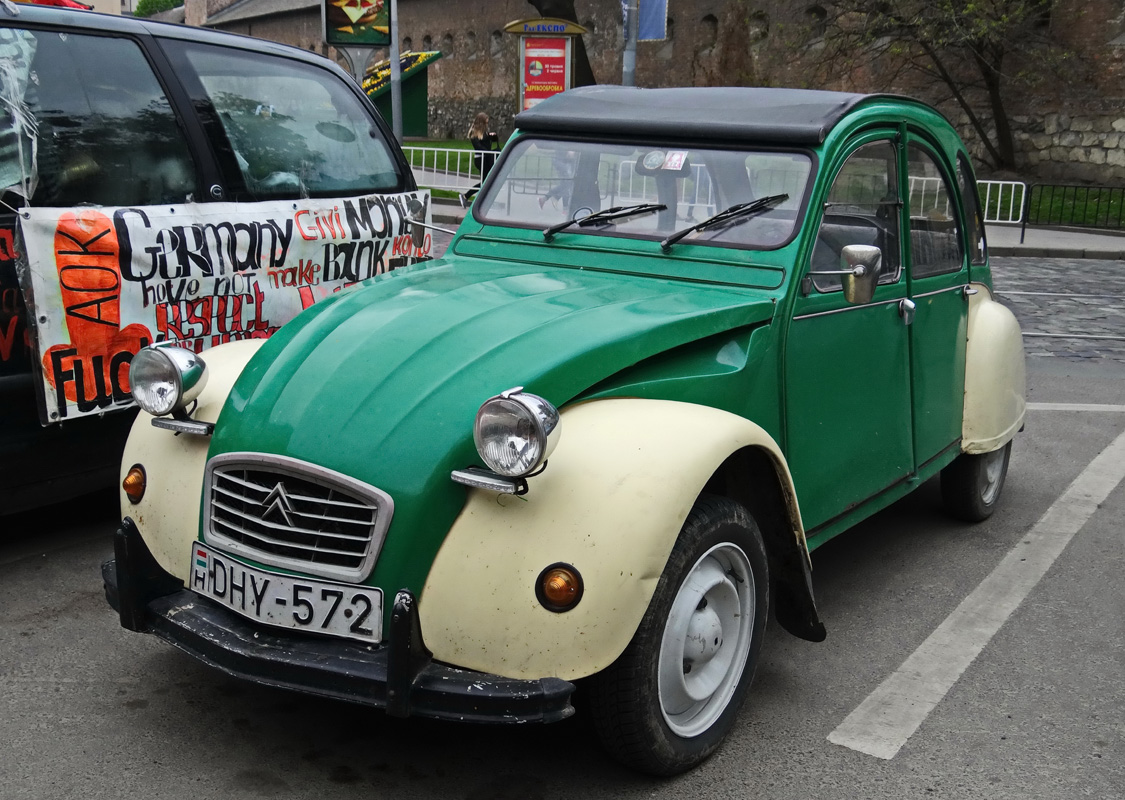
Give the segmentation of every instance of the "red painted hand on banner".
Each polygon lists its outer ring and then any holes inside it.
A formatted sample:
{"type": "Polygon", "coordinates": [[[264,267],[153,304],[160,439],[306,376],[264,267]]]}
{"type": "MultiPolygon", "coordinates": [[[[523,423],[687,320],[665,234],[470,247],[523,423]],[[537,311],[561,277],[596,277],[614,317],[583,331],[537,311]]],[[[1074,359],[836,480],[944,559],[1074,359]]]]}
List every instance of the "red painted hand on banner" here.
{"type": "Polygon", "coordinates": [[[135,323],[120,329],[120,288],[119,245],[112,221],[107,215],[92,209],[65,212],[57,223],[54,240],[54,253],[70,343],[53,345],[42,358],[47,381],[55,388],[60,417],[66,415],[66,400],[76,404],[81,413],[129,400],[128,366],[134,354],[153,340],[148,327],[135,323]]]}

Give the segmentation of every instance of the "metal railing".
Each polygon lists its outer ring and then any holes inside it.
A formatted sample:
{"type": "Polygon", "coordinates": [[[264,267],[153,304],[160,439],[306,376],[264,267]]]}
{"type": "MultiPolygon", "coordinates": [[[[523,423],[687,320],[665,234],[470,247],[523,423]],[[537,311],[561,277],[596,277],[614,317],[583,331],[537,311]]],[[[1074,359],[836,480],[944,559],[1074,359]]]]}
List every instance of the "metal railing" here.
{"type": "Polygon", "coordinates": [[[473,167],[474,150],[419,146],[404,146],[403,150],[415,176],[416,181],[420,187],[456,191],[462,191],[474,185],[481,179],[473,167]]]}
{"type": "Polygon", "coordinates": [[[1004,223],[1017,224],[1022,221],[1027,186],[1024,182],[1014,181],[977,181],[978,191],[986,223],[1004,223]]]}
{"type": "Polygon", "coordinates": [[[1034,184],[1029,187],[1025,201],[1021,232],[1021,244],[1028,225],[1084,227],[1114,230],[1125,230],[1125,187],[1085,186],[1066,184],[1034,184]]]}
{"type": "MultiPolygon", "coordinates": [[[[479,182],[480,177],[474,166],[472,150],[462,149],[406,145],[403,149],[412,168],[418,185],[427,188],[451,191],[463,191],[479,182]]],[[[978,181],[978,189],[986,223],[1002,223],[1017,224],[1022,223],[1028,195],[1026,184],[1018,181],[978,181]]],[[[713,188],[708,177],[702,173],[701,165],[695,165],[692,172],[699,172],[690,183],[685,182],[679,202],[691,205],[714,205],[713,188]]],[[[630,175],[623,169],[612,192],[619,199],[643,199],[655,193],[644,182],[652,179],[630,175]]],[[[930,194],[923,185],[933,181],[936,188],[941,182],[936,178],[911,178],[911,191],[924,198],[930,194]]]]}

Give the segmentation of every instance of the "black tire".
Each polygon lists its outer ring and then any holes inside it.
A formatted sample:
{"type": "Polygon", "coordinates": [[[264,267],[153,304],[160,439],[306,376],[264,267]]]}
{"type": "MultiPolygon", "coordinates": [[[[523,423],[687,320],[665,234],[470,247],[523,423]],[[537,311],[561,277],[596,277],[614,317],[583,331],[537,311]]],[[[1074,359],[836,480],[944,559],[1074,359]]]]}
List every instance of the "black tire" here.
{"type": "Polygon", "coordinates": [[[980,522],[991,516],[998,502],[1006,476],[1010,457],[1011,445],[1010,441],[1003,448],[984,454],[962,454],[941,472],[941,486],[943,501],[948,512],[955,517],[970,522],[980,522]]]}
{"type": "Polygon", "coordinates": [[[700,496],[684,524],[641,623],[626,651],[608,668],[589,681],[592,720],[603,747],[621,763],[650,774],[666,776],[681,773],[701,763],[717,749],[733,725],[753,677],[767,619],[770,593],[766,554],[759,528],[744,507],[725,498],[700,496]]]}

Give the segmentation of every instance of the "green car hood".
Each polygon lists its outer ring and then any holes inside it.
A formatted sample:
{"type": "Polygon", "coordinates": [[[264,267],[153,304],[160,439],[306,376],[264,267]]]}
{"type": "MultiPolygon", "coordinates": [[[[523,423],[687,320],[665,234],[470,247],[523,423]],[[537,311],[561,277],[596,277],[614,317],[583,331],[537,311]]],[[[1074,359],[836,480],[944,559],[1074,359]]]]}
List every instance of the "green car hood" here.
{"type": "Polygon", "coordinates": [[[774,300],[752,290],[567,268],[534,268],[534,272],[478,259],[451,259],[396,271],[319,303],[285,326],[262,347],[241,374],[217,423],[209,455],[238,451],[283,454],[343,473],[387,492],[395,502],[394,517],[370,583],[392,592],[404,587],[419,592],[442,539],[465,502],[467,488],[450,481],[451,470],[479,464],[471,429],[482,401],[513,386],[523,386],[560,407],[592,385],[642,360],[702,337],[761,322],[773,316],[774,300]]]}

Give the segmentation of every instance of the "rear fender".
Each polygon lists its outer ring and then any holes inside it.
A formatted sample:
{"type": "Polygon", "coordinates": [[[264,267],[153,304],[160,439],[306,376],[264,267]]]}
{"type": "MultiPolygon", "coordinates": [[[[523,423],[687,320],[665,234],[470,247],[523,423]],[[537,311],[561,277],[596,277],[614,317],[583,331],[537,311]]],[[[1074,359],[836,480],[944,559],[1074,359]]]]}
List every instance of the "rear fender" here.
{"type": "Polygon", "coordinates": [[[994,299],[987,285],[975,283],[976,294],[970,297],[968,316],[968,332],[962,441],[962,452],[978,454],[995,451],[1012,439],[1024,423],[1026,387],[1024,352],[1020,327],[1013,313],[994,299]]]}
{"type": "Polygon", "coordinates": [[[523,498],[475,489],[448,534],[426,580],[419,604],[422,635],[437,661],[515,678],[555,676],[570,680],[594,674],[610,665],[627,646],[645,613],[674,542],[696,498],[733,454],[753,448],[765,454],[782,484],[788,531],[782,538],[805,570],[809,560],[790,475],[778,446],[760,426],[728,412],[687,403],[638,399],[607,399],[578,404],[563,411],[561,441],[543,473],[529,480],[529,493],[523,498]],[[536,600],[535,585],[540,572],[559,561],[574,566],[582,576],[584,592],[579,603],[564,614],[549,612],[536,600]]]}

